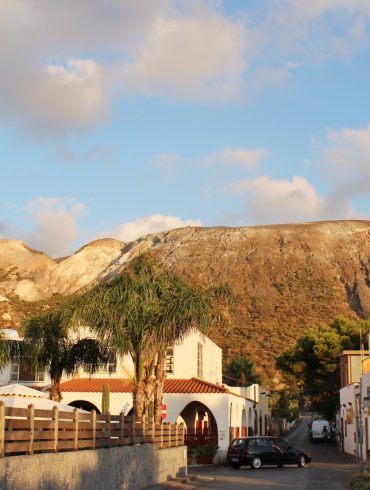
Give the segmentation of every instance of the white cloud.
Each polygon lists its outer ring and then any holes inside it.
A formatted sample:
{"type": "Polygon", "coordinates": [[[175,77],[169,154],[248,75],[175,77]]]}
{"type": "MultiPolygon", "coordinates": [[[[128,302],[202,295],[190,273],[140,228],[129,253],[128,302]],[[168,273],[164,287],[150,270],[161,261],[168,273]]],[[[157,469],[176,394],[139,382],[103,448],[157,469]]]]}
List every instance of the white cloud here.
{"type": "Polygon", "coordinates": [[[163,94],[188,98],[199,97],[206,99],[232,99],[239,95],[243,83],[242,76],[247,67],[244,50],[246,39],[246,33],[242,24],[228,19],[219,13],[209,8],[201,15],[176,16],[171,18],[158,16],[146,38],[135,54],[135,61],[130,65],[124,66],[123,73],[124,81],[127,88],[147,94],[163,94]]]}
{"type": "Polygon", "coordinates": [[[129,242],[151,233],[170,230],[171,229],[189,226],[196,227],[203,225],[200,220],[183,220],[178,217],[170,215],[154,214],[134,221],[114,226],[112,230],[104,233],[104,236],[109,236],[125,242],[129,242]]]}
{"type": "Polygon", "coordinates": [[[327,131],[327,142],[323,150],[324,165],[327,166],[327,172],[336,191],[348,196],[353,196],[370,193],[370,123],[366,128],[354,129],[348,128],[337,131],[327,131]]]}
{"type": "Polygon", "coordinates": [[[228,190],[235,195],[247,195],[246,215],[256,223],[270,223],[300,221],[317,219],[320,215],[322,200],[317,194],[316,190],[307,180],[302,177],[296,176],[291,181],[285,180],[275,180],[266,176],[261,176],[254,179],[247,178],[235,182],[229,186],[228,190]]]}
{"type": "Polygon", "coordinates": [[[294,0],[282,0],[270,11],[265,28],[270,42],[274,42],[274,50],[279,49],[282,55],[299,55],[300,59],[310,62],[314,60],[322,61],[329,57],[336,57],[347,58],[354,50],[361,49],[369,42],[369,35],[368,31],[370,16],[370,3],[366,0],[314,0],[310,1],[294,0]]]}
{"type": "Polygon", "coordinates": [[[29,0],[2,0],[0,12],[0,60],[2,71],[0,79],[0,117],[20,122],[30,129],[43,132],[58,133],[71,129],[88,127],[103,122],[109,113],[113,97],[135,93],[215,102],[243,98],[257,87],[264,89],[281,85],[296,66],[295,59],[306,65],[314,59],[329,56],[347,56],[355,49],[362,49],[368,45],[368,31],[370,15],[370,4],[368,0],[279,0],[267,0],[263,9],[255,15],[255,7],[248,5],[237,19],[227,15],[222,9],[223,2],[202,0],[134,0],[110,0],[110,2],[85,0],[43,1],[41,7],[29,0]]]}
{"type": "Polygon", "coordinates": [[[19,235],[25,242],[35,248],[43,251],[54,257],[58,257],[66,255],[70,253],[71,246],[79,237],[79,232],[77,226],[77,221],[83,212],[85,208],[84,204],[77,202],[71,198],[50,198],[40,197],[29,204],[28,211],[30,221],[33,225],[33,229],[28,232],[24,232],[19,235]]]}
{"type": "Polygon", "coordinates": [[[248,169],[254,168],[265,158],[269,155],[269,151],[262,148],[254,150],[227,147],[224,151],[214,152],[207,156],[203,161],[207,164],[216,164],[216,163],[228,166],[239,166],[248,169]]]}

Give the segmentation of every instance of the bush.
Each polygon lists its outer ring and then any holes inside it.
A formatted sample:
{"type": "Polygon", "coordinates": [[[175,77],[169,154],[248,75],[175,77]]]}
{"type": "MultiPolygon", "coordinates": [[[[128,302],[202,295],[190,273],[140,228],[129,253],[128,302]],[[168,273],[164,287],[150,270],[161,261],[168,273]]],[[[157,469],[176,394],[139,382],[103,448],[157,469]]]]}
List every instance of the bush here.
{"type": "Polygon", "coordinates": [[[207,445],[202,445],[197,447],[196,450],[196,455],[199,456],[210,456],[214,457],[216,455],[218,448],[219,447],[215,444],[205,444],[207,445]]]}
{"type": "Polygon", "coordinates": [[[355,490],[368,490],[370,487],[370,470],[366,470],[361,474],[357,474],[352,477],[349,483],[349,485],[350,489],[355,490]]]}

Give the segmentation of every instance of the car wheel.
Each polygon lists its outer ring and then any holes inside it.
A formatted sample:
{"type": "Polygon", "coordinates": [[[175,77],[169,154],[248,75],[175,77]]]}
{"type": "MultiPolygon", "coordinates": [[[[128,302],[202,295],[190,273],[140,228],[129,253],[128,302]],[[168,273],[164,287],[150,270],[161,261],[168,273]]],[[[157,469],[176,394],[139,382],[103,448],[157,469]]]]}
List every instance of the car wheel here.
{"type": "Polygon", "coordinates": [[[297,459],[297,463],[298,467],[302,468],[303,467],[306,465],[306,461],[304,456],[303,455],[299,455],[297,459]]]}
{"type": "Polygon", "coordinates": [[[283,464],[281,463],[277,465],[280,469],[281,468],[283,467],[283,464]]]}
{"type": "Polygon", "coordinates": [[[239,469],[241,465],[237,463],[234,463],[231,465],[233,469],[239,469]]]}
{"type": "Polygon", "coordinates": [[[262,464],[262,462],[260,458],[258,457],[254,457],[251,464],[252,469],[257,469],[261,468],[262,464]]]}

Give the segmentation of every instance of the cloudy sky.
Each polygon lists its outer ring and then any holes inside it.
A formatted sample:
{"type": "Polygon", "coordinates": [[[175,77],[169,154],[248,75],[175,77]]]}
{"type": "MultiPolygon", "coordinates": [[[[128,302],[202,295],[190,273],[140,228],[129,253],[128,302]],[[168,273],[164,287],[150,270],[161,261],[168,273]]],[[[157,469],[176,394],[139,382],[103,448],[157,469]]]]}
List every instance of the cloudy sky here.
{"type": "Polygon", "coordinates": [[[107,235],[127,242],[150,232],[184,226],[247,225],[329,219],[370,219],[370,0],[59,0],[0,0],[0,155],[1,181],[0,206],[0,238],[17,238],[55,257],[70,253],[88,241],[107,235]]]}

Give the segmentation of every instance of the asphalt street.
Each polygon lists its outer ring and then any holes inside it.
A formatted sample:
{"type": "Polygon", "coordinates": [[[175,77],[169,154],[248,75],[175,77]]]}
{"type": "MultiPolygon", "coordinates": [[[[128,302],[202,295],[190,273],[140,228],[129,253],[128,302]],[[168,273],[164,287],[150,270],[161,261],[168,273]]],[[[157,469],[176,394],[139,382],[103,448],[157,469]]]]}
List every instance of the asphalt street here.
{"type": "Polygon", "coordinates": [[[311,443],[306,432],[308,418],[304,417],[290,434],[283,438],[292,445],[300,447],[308,451],[312,457],[312,462],[303,469],[296,466],[286,466],[282,468],[272,467],[263,467],[258,470],[252,470],[248,467],[242,467],[238,471],[226,466],[219,466],[189,467],[189,475],[198,475],[198,481],[197,488],[211,490],[234,490],[252,488],[258,490],[277,489],[334,490],[346,489],[348,480],[359,468],[359,463],[354,457],[342,452],[335,445],[311,443]]]}

